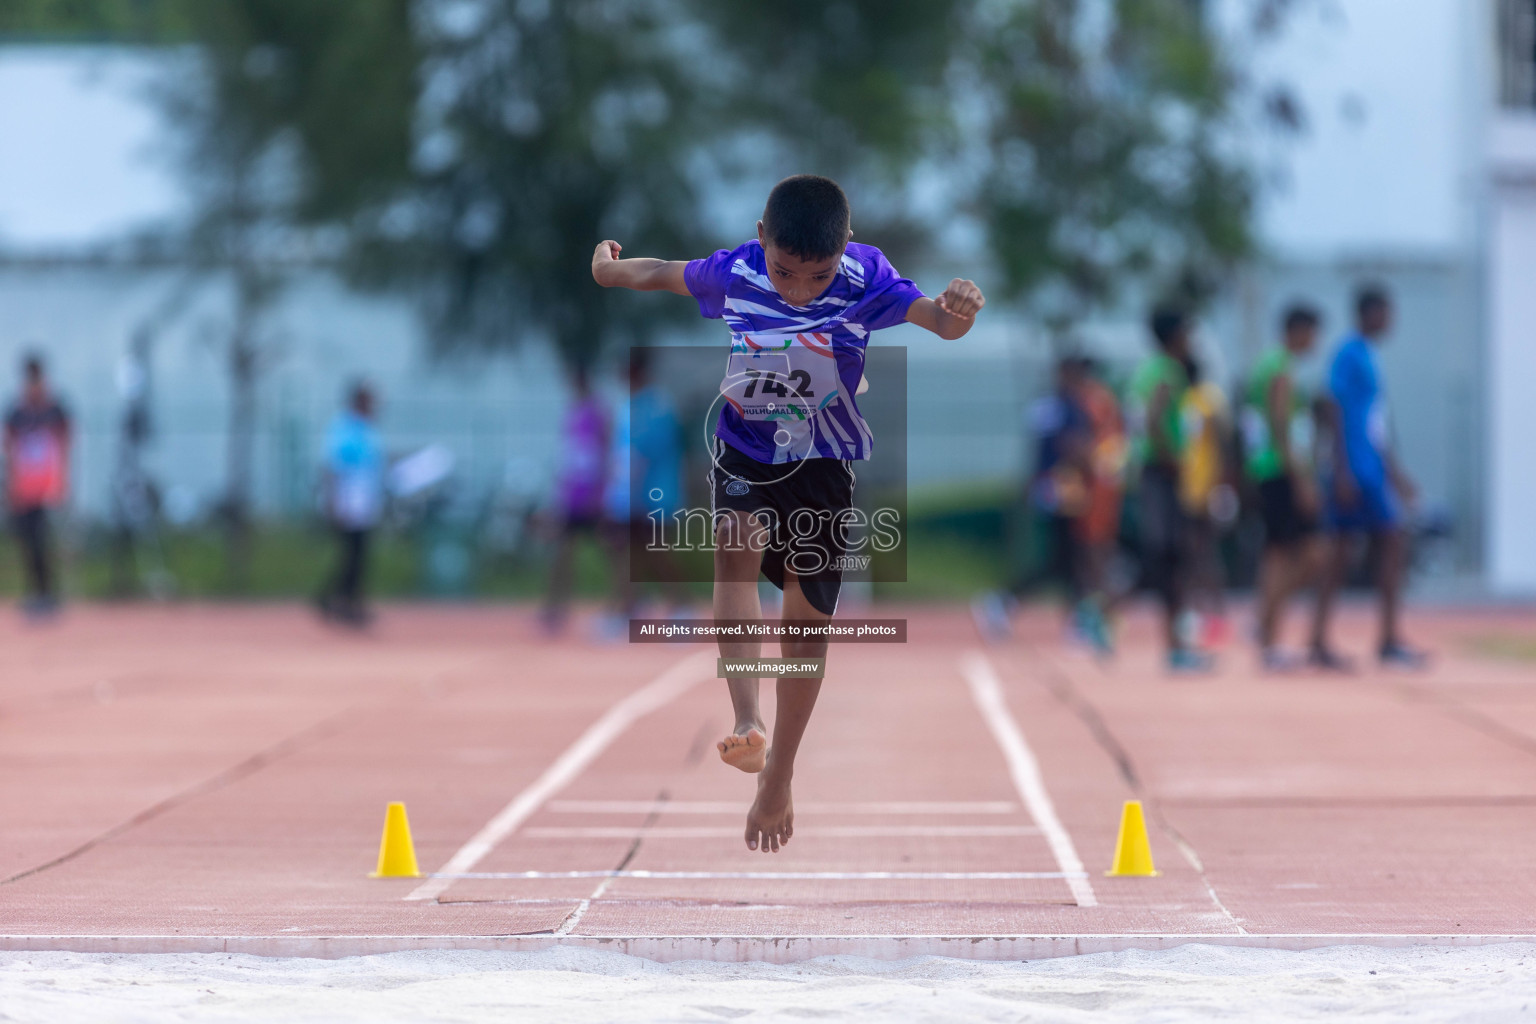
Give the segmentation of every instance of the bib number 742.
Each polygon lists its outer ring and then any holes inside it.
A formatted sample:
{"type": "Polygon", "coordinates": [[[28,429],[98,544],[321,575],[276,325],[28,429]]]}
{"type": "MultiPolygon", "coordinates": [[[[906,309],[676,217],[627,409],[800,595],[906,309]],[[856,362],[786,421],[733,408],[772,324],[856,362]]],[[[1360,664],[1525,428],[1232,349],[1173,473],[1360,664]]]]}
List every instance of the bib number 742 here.
{"type": "Polygon", "coordinates": [[[774,371],[749,370],[744,371],[750,380],[743,394],[743,398],[752,398],[758,391],[760,386],[761,394],[779,397],[814,398],[816,394],[810,389],[811,379],[809,372],[803,369],[792,370],[781,379],[774,371]]]}

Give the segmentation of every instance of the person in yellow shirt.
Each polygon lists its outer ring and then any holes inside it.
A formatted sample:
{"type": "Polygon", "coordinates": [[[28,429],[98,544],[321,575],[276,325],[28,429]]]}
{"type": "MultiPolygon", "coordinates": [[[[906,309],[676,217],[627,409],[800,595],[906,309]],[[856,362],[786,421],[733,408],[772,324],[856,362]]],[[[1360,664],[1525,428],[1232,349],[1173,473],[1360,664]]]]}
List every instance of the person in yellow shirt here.
{"type": "Polygon", "coordinates": [[[1224,597],[1225,582],[1220,553],[1220,536],[1236,519],[1237,497],[1230,481],[1227,453],[1231,435],[1231,418],[1228,400],[1218,385],[1205,377],[1198,361],[1191,357],[1184,362],[1190,385],[1184,394],[1180,411],[1184,446],[1181,456],[1180,501],[1188,521],[1188,590],[1194,615],[1186,617],[1180,628],[1187,642],[1208,646],[1223,643],[1228,634],[1224,597]]]}
{"type": "Polygon", "coordinates": [[[1183,401],[1189,386],[1186,366],[1193,324],[1188,312],[1176,306],[1158,306],[1149,322],[1156,348],[1137,368],[1127,388],[1127,420],[1132,432],[1131,452],[1139,478],[1135,501],[1140,537],[1139,552],[1143,585],[1154,591],[1161,599],[1168,668],[1173,673],[1204,672],[1212,669],[1212,660],[1180,626],[1186,620],[1188,571],[1188,519],[1181,500],[1184,444],[1183,401]]]}

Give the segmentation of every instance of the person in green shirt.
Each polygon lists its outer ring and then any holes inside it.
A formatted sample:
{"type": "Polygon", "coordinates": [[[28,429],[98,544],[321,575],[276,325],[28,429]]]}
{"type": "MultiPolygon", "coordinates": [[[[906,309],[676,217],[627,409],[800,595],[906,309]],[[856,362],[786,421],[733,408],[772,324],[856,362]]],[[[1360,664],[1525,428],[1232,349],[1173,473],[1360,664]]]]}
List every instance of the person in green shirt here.
{"type": "MultiPolygon", "coordinates": [[[[1313,308],[1298,304],[1287,309],[1282,318],[1282,343],[1266,351],[1256,365],[1245,389],[1241,416],[1245,475],[1256,488],[1265,529],[1265,546],[1259,574],[1258,638],[1262,667],[1279,672],[1300,667],[1302,659],[1277,647],[1280,619],[1286,602],[1298,590],[1319,580],[1325,551],[1319,532],[1320,497],[1314,473],[1313,444],[1315,429],[1312,405],[1294,379],[1294,363],[1314,351],[1321,318],[1313,308]]],[[[1321,645],[1314,641],[1310,661],[1319,667],[1334,668],[1337,660],[1321,645]]]]}
{"type": "Polygon", "coordinates": [[[1156,348],[1134,373],[1129,390],[1131,411],[1128,420],[1135,435],[1133,454],[1140,466],[1138,499],[1143,581],[1159,595],[1163,606],[1169,669],[1176,672],[1201,671],[1210,669],[1212,660],[1181,635],[1179,625],[1186,598],[1188,529],[1180,498],[1180,466],[1183,449],[1181,407],[1189,385],[1185,363],[1190,351],[1191,319],[1183,309],[1162,306],[1153,312],[1150,324],[1156,348]]]}

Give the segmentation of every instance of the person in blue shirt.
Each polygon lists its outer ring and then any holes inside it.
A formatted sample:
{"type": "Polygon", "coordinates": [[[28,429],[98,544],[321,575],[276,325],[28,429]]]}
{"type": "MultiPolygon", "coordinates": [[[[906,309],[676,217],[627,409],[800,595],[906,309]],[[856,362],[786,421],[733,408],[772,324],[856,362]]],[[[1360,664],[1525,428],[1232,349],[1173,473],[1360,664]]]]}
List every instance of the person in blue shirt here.
{"type": "Polygon", "coordinates": [[[674,514],[682,509],[682,431],[674,405],[664,389],[651,378],[651,350],[639,347],[631,349],[628,369],[629,394],[615,414],[609,475],[604,496],[605,529],[613,552],[619,615],[626,620],[637,611],[638,599],[635,583],[648,582],[660,584],[674,610],[686,601],[680,571],[664,542],[674,514]]]}
{"type": "Polygon", "coordinates": [[[1051,392],[1032,403],[1027,414],[1028,425],[1037,440],[1036,464],[1029,492],[1030,503],[1045,522],[1047,551],[1039,576],[1057,582],[1063,590],[1071,613],[1082,596],[1080,546],[1077,539],[1077,521],[1087,507],[1091,425],[1078,396],[1086,371],[1086,363],[1078,357],[1066,357],[1058,363],[1056,385],[1051,392]]]}
{"type": "Polygon", "coordinates": [[[1328,379],[1333,446],[1325,512],[1332,536],[1330,555],[1320,591],[1312,638],[1311,661],[1321,668],[1347,667],[1347,662],[1328,645],[1328,629],[1332,606],[1348,565],[1353,537],[1364,532],[1378,548],[1380,623],[1378,654],[1382,665],[1413,668],[1423,667],[1427,656],[1403,643],[1400,630],[1400,605],[1407,558],[1407,544],[1403,526],[1404,511],[1417,501],[1417,488],[1396,460],[1387,395],[1376,352],[1389,334],[1394,316],[1390,294],[1380,286],[1366,285],[1356,295],[1357,330],[1343,340],[1331,363],[1328,379]]]}
{"type": "Polygon", "coordinates": [[[1069,631],[1105,654],[1110,653],[1108,629],[1094,602],[1087,600],[1088,553],[1082,539],[1082,518],[1088,510],[1093,472],[1093,424],[1081,398],[1092,364],[1087,358],[1071,354],[1057,361],[1055,387],[1031,403],[1024,416],[1026,432],[1034,438],[1036,454],[1033,473],[1028,483],[1027,503],[1039,522],[1042,552],[1033,570],[1005,591],[990,592],[973,601],[972,613],[979,631],[989,640],[1000,640],[1012,634],[1011,616],[1026,591],[1050,584],[1058,585],[1066,599],[1069,631]]]}
{"type": "Polygon", "coordinates": [[[338,561],[316,601],[322,615],[331,620],[360,627],[370,620],[364,596],[370,536],[382,518],[384,499],[384,457],[374,422],[376,402],[370,385],[360,382],[351,387],[346,408],[334,418],[327,436],[324,487],[325,511],[338,539],[338,561]]]}

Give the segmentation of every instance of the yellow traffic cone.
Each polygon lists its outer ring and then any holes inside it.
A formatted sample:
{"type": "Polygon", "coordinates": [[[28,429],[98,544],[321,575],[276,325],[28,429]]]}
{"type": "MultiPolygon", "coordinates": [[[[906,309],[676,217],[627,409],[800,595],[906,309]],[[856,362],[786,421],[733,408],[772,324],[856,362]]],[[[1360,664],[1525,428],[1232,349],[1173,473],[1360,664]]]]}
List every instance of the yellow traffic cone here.
{"type": "Polygon", "coordinates": [[[381,842],[376,871],[369,876],[378,878],[397,877],[420,877],[419,870],[404,803],[391,801],[387,807],[385,824],[381,842]]]}
{"type": "Polygon", "coordinates": [[[1109,876],[1135,876],[1146,877],[1159,875],[1154,867],[1141,802],[1136,800],[1125,801],[1111,870],[1105,873],[1109,876]]]}

